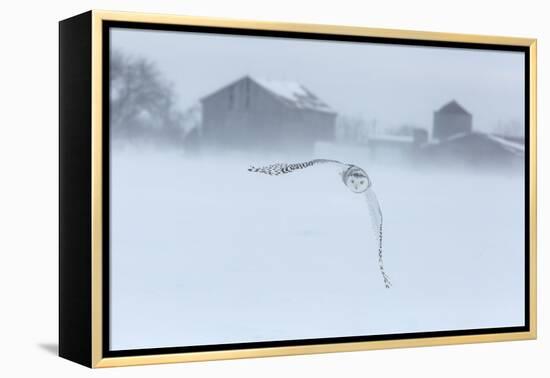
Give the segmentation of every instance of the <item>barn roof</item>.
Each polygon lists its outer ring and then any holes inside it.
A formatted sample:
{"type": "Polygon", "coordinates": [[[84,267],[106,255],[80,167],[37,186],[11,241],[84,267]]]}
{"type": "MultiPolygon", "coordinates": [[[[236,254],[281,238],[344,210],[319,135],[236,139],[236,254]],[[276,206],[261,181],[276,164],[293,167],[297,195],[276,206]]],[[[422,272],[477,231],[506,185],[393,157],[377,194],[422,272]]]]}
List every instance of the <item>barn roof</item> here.
{"type": "Polygon", "coordinates": [[[369,138],[369,143],[375,143],[379,142],[390,143],[411,143],[414,141],[414,137],[411,135],[398,135],[384,134],[380,134],[378,135],[374,135],[369,138]]]}
{"type": "Polygon", "coordinates": [[[505,149],[518,155],[523,155],[525,150],[525,148],[524,144],[516,142],[503,138],[503,137],[492,134],[488,134],[487,137],[492,140],[498,143],[505,149]]]}
{"type": "Polygon", "coordinates": [[[465,114],[470,115],[470,113],[455,100],[453,100],[441,107],[437,112],[445,113],[458,114],[465,114]]]}
{"type": "Polygon", "coordinates": [[[245,80],[251,80],[265,90],[287,105],[300,109],[306,109],[335,114],[336,113],[332,108],[301,84],[297,82],[274,80],[253,76],[246,75],[208,95],[201,97],[201,102],[210,97],[229,87],[231,87],[245,80]]]}
{"type": "Polygon", "coordinates": [[[442,141],[433,141],[423,146],[424,149],[439,148],[445,148],[452,144],[461,143],[468,145],[475,139],[488,143],[494,144],[503,150],[518,156],[524,156],[524,144],[511,141],[496,135],[479,132],[466,132],[451,136],[451,137],[442,141]]]}
{"type": "Polygon", "coordinates": [[[324,102],[300,83],[291,81],[281,81],[251,76],[250,79],[262,87],[278,97],[288,104],[297,108],[314,110],[333,113],[334,111],[324,102]]]}

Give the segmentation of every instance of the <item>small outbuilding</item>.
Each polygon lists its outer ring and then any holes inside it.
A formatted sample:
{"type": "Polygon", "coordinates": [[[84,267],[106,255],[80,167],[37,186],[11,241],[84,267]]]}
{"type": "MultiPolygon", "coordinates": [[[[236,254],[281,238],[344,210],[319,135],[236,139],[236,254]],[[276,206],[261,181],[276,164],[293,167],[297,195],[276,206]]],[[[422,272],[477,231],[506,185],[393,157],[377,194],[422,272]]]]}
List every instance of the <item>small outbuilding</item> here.
{"type": "Polygon", "coordinates": [[[438,110],[434,112],[433,125],[433,139],[440,140],[444,140],[455,135],[469,133],[472,131],[472,115],[456,101],[452,100],[438,110]]]}

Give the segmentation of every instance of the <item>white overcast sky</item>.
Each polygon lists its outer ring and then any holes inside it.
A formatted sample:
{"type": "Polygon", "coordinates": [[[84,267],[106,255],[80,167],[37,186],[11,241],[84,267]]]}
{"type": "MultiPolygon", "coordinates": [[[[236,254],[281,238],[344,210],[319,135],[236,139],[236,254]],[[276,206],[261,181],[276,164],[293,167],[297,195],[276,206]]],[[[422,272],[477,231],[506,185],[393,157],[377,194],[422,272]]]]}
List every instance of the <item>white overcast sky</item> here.
{"type": "Polygon", "coordinates": [[[408,124],[431,128],[433,111],[454,98],[473,114],[474,130],[492,130],[499,121],[524,120],[524,58],[522,53],[484,50],[442,48],[274,38],[126,29],[115,28],[111,33],[111,48],[138,57],[144,57],[155,63],[167,80],[173,83],[182,111],[196,102],[199,98],[212,92],[244,75],[249,74],[275,80],[286,80],[300,82],[341,114],[364,117],[369,120],[376,119],[381,125],[392,126],[408,124]]]}

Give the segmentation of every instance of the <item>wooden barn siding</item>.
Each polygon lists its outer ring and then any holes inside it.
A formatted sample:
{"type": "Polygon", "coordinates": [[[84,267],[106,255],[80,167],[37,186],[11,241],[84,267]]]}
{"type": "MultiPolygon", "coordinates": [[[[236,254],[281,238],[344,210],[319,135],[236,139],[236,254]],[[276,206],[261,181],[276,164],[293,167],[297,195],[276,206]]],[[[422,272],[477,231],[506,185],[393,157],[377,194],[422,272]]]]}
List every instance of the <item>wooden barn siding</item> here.
{"type": "Polygon", "coordinates": [[[245,79],[225,88],[203,100],[203,136],[207,144],[240,149],[245,148],[267,148],[280,145],[282,141],[282,126],[285,109],[284,105],[250,79],[245,79]],[[250,95],[247,103],[247,85],[249,85],[250,95]]]}
{"type": "Polygon", "coordinates": [[[329,141],[334,139],[335,114],[319,112],[307,109],[294,108],[251,80],[247,78],[224,88],[203,100],[203,137],[207,145],[228,147],[238,149],[262,149],[286,151],[299,150],[312,153],[315,141],[329,141]],[[251,92],[247,100],[247,91],[251,92]]]}
{"type": "Polygon", "coordinates": [[[335,138],[335,121],[336,115],[332,113],[319,112],[307,109],[289,108],[284,112],[283,138],[283,142],[288,149],[300,150],[306,152],[313,152],[315,142],[320,141],[333,141],[335,138]]]}

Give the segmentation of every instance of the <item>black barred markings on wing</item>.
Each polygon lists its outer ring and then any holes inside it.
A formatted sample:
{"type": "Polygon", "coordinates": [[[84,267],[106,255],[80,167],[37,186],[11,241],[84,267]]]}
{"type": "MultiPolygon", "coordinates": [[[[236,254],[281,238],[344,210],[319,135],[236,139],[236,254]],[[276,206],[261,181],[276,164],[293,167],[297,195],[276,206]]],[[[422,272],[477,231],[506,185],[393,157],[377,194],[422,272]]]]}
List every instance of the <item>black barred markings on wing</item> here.
{"type": "Polygon", "coordinates": [[[367,206],[377,243],[378,251],[378,263],[385,287],[390,289],[391,285],[389,277],[385,272],[382,254],[383,231],[382,214],[378,200],[372,188],[373,182],[365,171],[361,168],[352,164],[346,164],[336,160],[326,159],[315,159],[310,161],[290,164],[282,163],[278,163],[260,167],[251,166],[248,170],[254,172],[275,176],[307,168],[317,164],[323,164],[330,163],[335,164],[341,168],[341,173],[342,180],[348,189],[354,193],[364,193],[367,202],[367,206]]]}
{"type": "Polygon", "coordinates": [[[312,166],[317,164],[332,163],[342,165],[340,161],[325,159],[315,159],[310,161],[297,163],[288,164],[284,163],[277,163],[266,166],[260,167],[251,166],[247,171],[261,173],[273,176],[276,176],[282,174],[290,173],[296,170],[304,169],[312,166]]]}

